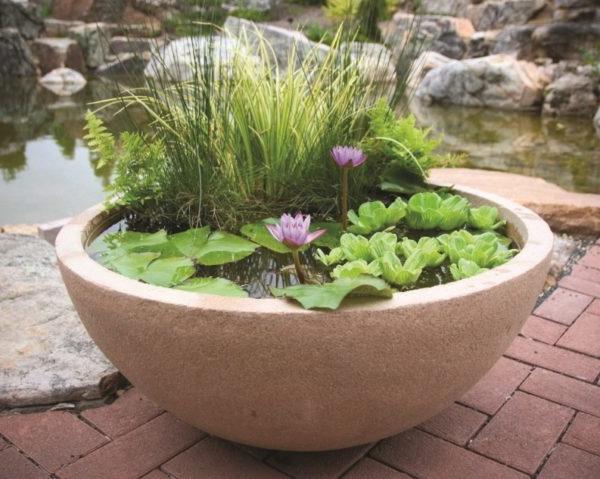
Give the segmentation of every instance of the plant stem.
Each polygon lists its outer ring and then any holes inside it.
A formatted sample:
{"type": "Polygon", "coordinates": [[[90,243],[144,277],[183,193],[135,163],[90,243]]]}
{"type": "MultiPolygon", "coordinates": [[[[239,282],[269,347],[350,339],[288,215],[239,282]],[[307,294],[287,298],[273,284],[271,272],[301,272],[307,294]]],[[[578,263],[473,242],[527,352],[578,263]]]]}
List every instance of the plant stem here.
{"type": "Polygon", "coordinates": [[[342,231],[346,231],[348,221],[347,217],[348,211],[348,168],[341,168],[340,191],[340,199],[341,219],[342,231]]]}
{"type": "Polygon", "coordinates": [[[301,263],[300,260],[299,252],[297,249],[293,249],[295,250],[292,250],[292,254],[296,271],[297,276],[299,281],[302,285],[306,283],[306,276],[301,263]]]}

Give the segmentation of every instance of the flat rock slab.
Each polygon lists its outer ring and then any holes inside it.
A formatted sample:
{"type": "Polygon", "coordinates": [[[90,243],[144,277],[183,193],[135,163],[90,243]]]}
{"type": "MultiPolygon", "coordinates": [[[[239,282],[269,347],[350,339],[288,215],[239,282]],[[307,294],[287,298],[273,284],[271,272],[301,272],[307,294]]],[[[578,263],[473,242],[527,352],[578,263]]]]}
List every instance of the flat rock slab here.
{"type": "Polygon", "coordinates": [[[540,178],[531,177],[510,173],[474,169],[454,168],[441,168],[431,170],[430,179],[435,182],[447,184],[467,186],[503,196],[532,209],[547,221],[554,232],[576,234],[583,234],[596,235],[600,234],[600,195],[570,192],[540,178]]]}
{"type": "Polygon", "coordinates": [[[74,310],[57,268],[54,250],[47,242],[37,237],[17,234],[0,234],[0,406],[16,406],[35,405],[95,398],[99,397],[98,382],[102,377],[116,370],[92,342],[74,310]]]}

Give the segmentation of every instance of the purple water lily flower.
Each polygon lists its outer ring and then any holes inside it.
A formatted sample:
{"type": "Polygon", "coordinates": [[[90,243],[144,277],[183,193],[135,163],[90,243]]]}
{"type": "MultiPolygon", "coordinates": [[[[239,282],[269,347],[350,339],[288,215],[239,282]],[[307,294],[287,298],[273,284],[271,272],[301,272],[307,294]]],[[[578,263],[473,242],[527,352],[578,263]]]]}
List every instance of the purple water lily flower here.
{"type": "Polygon", "coordinates": [[[324,234],[327,231],[323,229],[310,233],[309,231],[311,220],[310,215],[305,216],[298,212],[295,217],[287,213],[282,215],[279,224],[275,225],[265,225],[273,237],[291,249],[297,249],[312,242],[324,234]]]}
{"type": "Polygon", "coordinates": [[[335,163],[342,168],[354,168],[363,164],[367,158],[363,151],[358,148],[347,146],[336,146],[331,151],[331,156],[335,163]]]}
{"type": "Polygon", "coordinates": [[[322,229],[310,233],[310,227],[311,219],[309,215],[305,216],[298,212],[295,217],[287,213],[282,215],[278,224],[274,225],[266,225],[267,229],[275,239],[287,246],[291,250],[298,279],[301,283],[306,283],[307,278],[301,263],[299,253],[299,249],[303,246],[308,244],[325,234],[326,230],[322,229]]]}

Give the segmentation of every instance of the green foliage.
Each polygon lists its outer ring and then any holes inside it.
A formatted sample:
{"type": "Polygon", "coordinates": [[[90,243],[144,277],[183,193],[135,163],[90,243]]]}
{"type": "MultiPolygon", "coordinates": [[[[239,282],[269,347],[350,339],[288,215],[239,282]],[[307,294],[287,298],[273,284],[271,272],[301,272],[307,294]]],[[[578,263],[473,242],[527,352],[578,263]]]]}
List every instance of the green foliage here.
{"type": "Polygon", "coordinates": [[[166,287],[172,287],[180,284],[195,274],[195,268],[193,263],[190,259],[183,257],[169,257],[156,259],[150,263],[138,279],[150,284],[166,287]]]}
{"type": "Polygon", "coordinates": [[[369,263],[363,260],[357,260],[348,262],[343,265],[339,265],[332,271],[331,275],[333,279],[348,278],[356,278],[364,275],[377,276],[381,276],[382,272],[379,265],[378,261],[374,261],[369,263]]]}
{"type": "Polygon", "coordinates": [[[230,13],[231,17],[232,16],[244,19],[255,22],[264,22],[270,20],[270,15],[268,11],[256,9],[248,8],[237,8],[230,13]]]}
{"type": "Polygon", "coordinates": [[[408,238],[404,238],[397,248],[397,252],[401,253],[406,259],[418,251],[423,255],[425,267],[436,267],[442,264],[446,258],[446,255],[443,251],[442,246],[436,238],[426,237],[422,237],[417,241],[408,238]]]}
{"type": "Polygon", "coordinates": [[[88,110],[85,115],[86,124],[85,129],[87,132],[83,138],[87,143],[88,147],[91,151],[99,156],[98,168],[113,163],[116,157],[116,142],[114,137],[108,130],[101,119],[88,110]]]}
{"type": "Polygon", "coordinates": [[[507,221],[500,220],[497,208],[485,205],[480,207],[470,209],[468,222],[470,227],[479,230],[495,230],[505,225],[507,221]]]}
{"type": "Polygon", "coordinates": [[[223,278],[205,277],[207,278],[192,278],[187,280],[176,287],[176,289],[192,292],[206,294],[211,294],[232,297],[248,297],[248,294],[243,289],[233,282],[223,278]]]}
{"type": "Polygon", "coordinates": [[[358,296],[375,296],[387,298],[391,298],[393,294],[393,290],[383,280],[369,276],[361,276],[353,278],[343,278],[321,285],[298,285],[285,288],[271,288],[272,294],[277,297],[284,297],[293,299],[297,301],[306,309],[312,309],[317,308],[334,310],[338,308],[343,300],[350,294],[358,296]]]}
{"type": "Polygon", "coordinates": [[[332,266],[340,263],[345,260],[345,256],[344,252],[341,247],[332,248],[329,254],[324,253],[321,249],[316,250],[315,258],[320,262],[326,266],[332,266]]]}
{"type": "Polygon", "coordinates": [[[278,221],[272,217],[261,222],[248,224],[243,226],[240,231],[243,235],[252,241],[274,252],[283,254],[292,253],[290,249],[282,243],[273,237],[266,227],[266,224],[274,224],[278,221]]]}
{"type": "Polygon", "coordinates": [[[461,259],[469,260],[477,264],[481,268],[491,268],[504,264],[519,251],[515,249],[509,249],[499,236],[493,233],[485,233],[477,235],[472,234],[465,230],[460,230],[452,233],[439,236],[438,239],[442,245],[444,251],[452,263],[458,264],[461,259]]]}
{"type": "Polygon", "coordinates": [[[473,261],[468,260],[461,258],[457,264],[450,264],[450,271],[453,278],[456,281],[474,276],[488,270],[488,268],[481,268],[478,264],[473,261]]]}
{"type": "Polygon", "coordinates": [[[394,253],[388,252],[378,260],[382,273],[383,278],[390,283],[399,286],[407,286],[415,283],[419,278],[426,263],[424,256],[418,249],[406,258],[404,264],[394,253]]]}
{"type": "Polygon", "coordinates": [[[340,241],[340,247],[347,261],[364,260],[369,262],[374,258],[367,238],[363,236],[359,236],[351,233],[346,233],[341,236],[340,241]]]}
{"type": "Polygon", "coordinates": [[[331,45],[335,38],[335,33],[331,31],[331,29],[324,27],[317,23],[309,23],[303,27],[303,32],[311,41],[323,43],[327,45],[331,45]]]}
{"type": "Polygon", "coordinates": [[[406,214],[406,204],[401,198],[397,198],[388,208],[380,201],[369,202],[361,204],[358,210],[358,215],[352,210],[348,212],[348,219],[352,224],[348,230],[353,233],[366,235],[397,225],[406,214]]]}
{"type": "Polygon", "coordinates": [[[462,227],[467,222],[469,215],[469,204],[466,199],[457,195],[447,195],[443,198],[435,192],[424,192],[413,195],[408,202],[406,221],[409,228],[421,230],[438,229],[449,231],[462,227]]]}

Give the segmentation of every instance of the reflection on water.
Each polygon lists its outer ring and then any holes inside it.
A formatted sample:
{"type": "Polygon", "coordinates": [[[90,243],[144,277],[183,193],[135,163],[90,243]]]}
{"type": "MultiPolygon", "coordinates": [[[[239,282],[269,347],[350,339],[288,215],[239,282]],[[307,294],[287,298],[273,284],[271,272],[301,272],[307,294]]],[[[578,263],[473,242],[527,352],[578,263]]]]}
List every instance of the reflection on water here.
{"type": "Polygon", "coordinates": [[[461,107],[425,107],[414,101],[410,108],[420,124],[429,126],[444,136],[443,150],[450,152],[465,152],[468,157],[467,166],[511,172],[540,177],[557,184],[568,190],[600,194],[600,139],[593,128],[592,119],[587,117],[564,117],[560,118],[542,117],[532,112],[509,112],[461,107]]]}
{"type": "MultiPolygon", "coordinates": [[[[98,171],[82,139],[85,112],[89,102],[114,96],[118,89],[112,81],[92,79],[86,88],[73,97],[61,98],[40,88],[35,81],[17,80],[0,84],[0,203],[0,224],[43,222],[71,215],[103,199],[103,188],[110,179],[110,167],[98,171]]],[[[600,193],[600,142],[589,118],[543,119],[533,113],[514,113],[453,107],[449,108],[433,107],[425,108],[413,102],[411,109],[420,122],[444,134],[444,149],[448,151],[467,152],[470,166],[508,171],[542,177],[571,190],[600,193]]],[[[113,131],[123,130],[129,124],[125,118],[110,119],[109,115],[102,115],[113,131]]]]}

